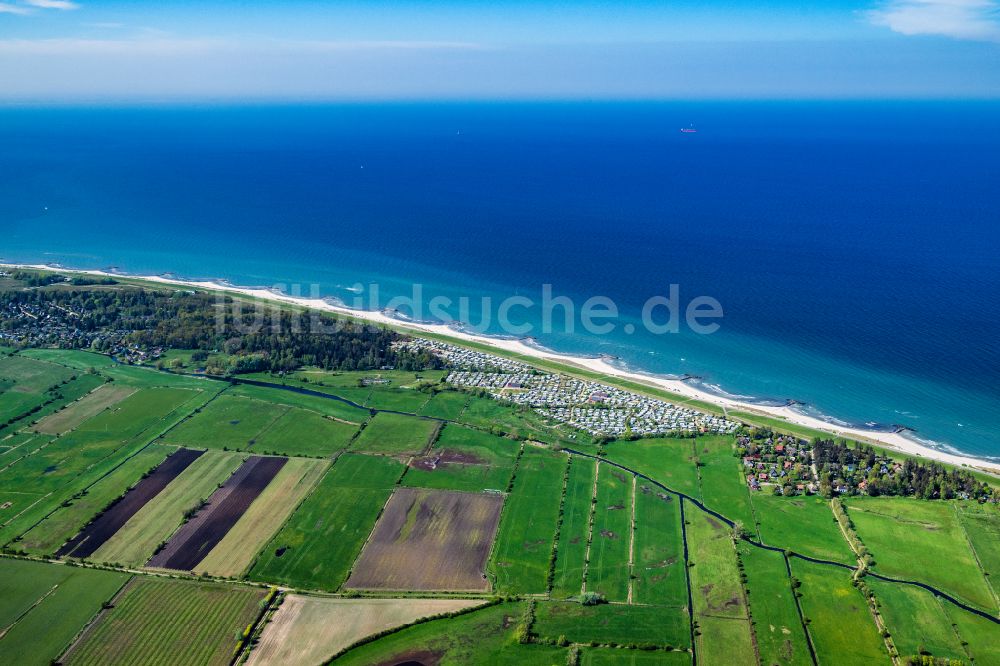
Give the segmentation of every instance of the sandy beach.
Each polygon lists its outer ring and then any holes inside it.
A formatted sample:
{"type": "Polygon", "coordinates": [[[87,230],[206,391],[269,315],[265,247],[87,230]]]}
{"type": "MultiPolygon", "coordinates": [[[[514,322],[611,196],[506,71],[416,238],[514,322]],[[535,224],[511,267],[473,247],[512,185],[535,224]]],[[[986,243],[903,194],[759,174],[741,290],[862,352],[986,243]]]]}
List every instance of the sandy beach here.
{"type": "Polygon", "coordinates": [[[667,391],[683,399],[694,399],[715,405],[727,410],[736,410],[781,419],[790,423],[841,436],[862,440],[909,454],[958,466],[965,466],[1000,475],[1000,463],[948,452],[927,446],[900,433],[889,433],[866,429],[840,426],[796,411],[788,406],[769,406],[743,402],[704,391],[681,380],[655,376],[618,368],[603,359],[564,355],[539,348],[518,340],[480,336],[457,330],[448,325],[407,322],[381,311],[357,310],[332,304],[324,300],[289,296],[269,289],[241,287],[212,281],[190,281],[160,276],[126,275],[96,270],[77,270],[44,265],[1,264],[7,268],[26,268],[120,278],[129,278],[176,286],[242,294],[249,297],[311,308],[320,311],[349,316],[361,320],[410,330],[417,334],[421,332],[447,336],[459,342],[475,342],[495,349],[562,364],[570,371],[575,366],[612,378],[624,379],[667,391]]]}

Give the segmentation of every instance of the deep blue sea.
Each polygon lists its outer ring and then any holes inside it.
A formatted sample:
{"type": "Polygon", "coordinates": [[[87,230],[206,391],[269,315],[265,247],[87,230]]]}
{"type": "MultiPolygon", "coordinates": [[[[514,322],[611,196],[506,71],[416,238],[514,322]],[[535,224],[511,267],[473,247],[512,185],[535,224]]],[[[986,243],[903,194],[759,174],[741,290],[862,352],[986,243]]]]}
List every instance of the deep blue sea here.
{"type": "Polygon", "coordinates": [[[981,456],[1000,456],[1000,103],[714,102],[692,103],[409,104],[168,108],[0,108],[0,259],[226,279],[248,285],[317,284],[322,294],[353,303],[355,283],[378,283],[383,302],[420,282],[426,296],[471,296],[473,324],[481,321],[478,297],[538,296],[544,283],[579,304],[592,295],[615,301],[622,316],[610,334],[538,330],[539,309],[515,311],[519,322],[534,322],[538,344],[565,352],[615,355],[631,367],[669,375],[695,374],[707,386],[759,400],[799,400],[805,409],[847,422],[910,425],[919,436],[981,456]],[[719,300],[725,312],[718,333],[653,335],[637,324],[641,307],[648,297],[667,294],[670,284],[679,284],[681,304],[703,294],[719,300]]]}

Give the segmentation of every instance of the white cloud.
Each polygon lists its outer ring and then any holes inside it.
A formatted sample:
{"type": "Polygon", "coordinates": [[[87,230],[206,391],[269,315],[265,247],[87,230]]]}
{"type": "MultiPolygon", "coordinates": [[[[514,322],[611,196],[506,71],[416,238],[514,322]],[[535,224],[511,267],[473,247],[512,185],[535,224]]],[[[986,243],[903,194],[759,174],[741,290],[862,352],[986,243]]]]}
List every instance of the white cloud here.
{"type": "Polygon", "coordinates": [[[77,3],[66,0],[24,0],[26,4],[40,8],[49,9],[70,10],[80,8],[77,3]]]}
{"type": "Polygon", "coordinates": [[[0,14],[4,13],[22,15],[30,13],[31,10],[25,7],[4,2],[0,2],[0,14]]]}
{"type": "Polygon", "coordinates": [[[891,0],[881,8],[866,12],[871,22],[905,35],[940,35],[959,39],[1000,41],[1000,4],[995,0],[891,0]]]}

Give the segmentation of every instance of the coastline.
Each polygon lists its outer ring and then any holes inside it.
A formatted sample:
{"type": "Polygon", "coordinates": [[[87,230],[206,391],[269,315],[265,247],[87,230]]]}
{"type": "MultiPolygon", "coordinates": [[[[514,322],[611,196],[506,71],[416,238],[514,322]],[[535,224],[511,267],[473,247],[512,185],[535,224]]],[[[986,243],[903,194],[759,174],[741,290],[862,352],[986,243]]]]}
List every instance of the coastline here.
{"type": "Polygon", "coordinates": [[[451,338],[459,342],[474,343],[502,351],[562,365],[569,370],[577,368],[611,378],[628,381],[665,391],[685,400],[695,400],[714,405],[726,411],[732,410],[781,420],[790,424],[867,442],[906,454],[961,467],[967,467],[993,474],[1000,474],[1000,462],[939,450],[909,438],[899,432],[886,432],[836,424],[794,410],[790,405],[774,406],[745,402],[708,392],[679,379],[668,378],[616,367],[603,358],[591,358],[561,354],[517,340],[471,334],[445,324],[414,322],[392,317],[382,311],[359,310],[333,304],[326,300],[292,296],[265,288],[243,287],[221,282],[188,280],[152,275],[133,275],[97,270],[74,269],[40,264],[0,263],[3,268],[47,270],[106,277],[134,279],[175,286],[226,292],[350,317],[362,321],[451,338]]]}

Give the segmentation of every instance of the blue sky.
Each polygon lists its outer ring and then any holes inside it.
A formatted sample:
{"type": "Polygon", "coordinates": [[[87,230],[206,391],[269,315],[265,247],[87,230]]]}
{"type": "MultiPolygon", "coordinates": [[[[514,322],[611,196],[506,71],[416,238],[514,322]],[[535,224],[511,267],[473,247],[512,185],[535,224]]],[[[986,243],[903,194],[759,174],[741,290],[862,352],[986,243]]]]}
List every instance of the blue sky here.
{"type": "Polygon", "coordinates": [[[60,0],[0,0],[0,101],[235,99],[260,100],[380,99],[935,98],[1000,98],[1000,0],[862,0],[839,2],[626,2],[305,2],[220,2],[60,0]]]}

